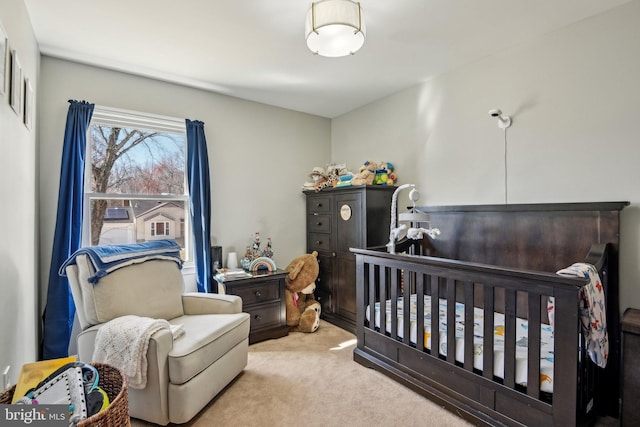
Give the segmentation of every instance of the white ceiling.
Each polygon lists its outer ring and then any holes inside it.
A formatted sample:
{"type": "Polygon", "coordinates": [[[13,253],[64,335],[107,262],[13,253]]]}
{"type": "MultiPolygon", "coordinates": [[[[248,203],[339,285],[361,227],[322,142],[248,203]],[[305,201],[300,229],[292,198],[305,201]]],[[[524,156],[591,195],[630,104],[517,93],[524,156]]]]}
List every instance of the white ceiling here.
{"type": "Polygon", "coordinates": [[[338,58],[316,57],[307,49],[304,38],[304,22],[310,0],[48,0],[24,0],[41,50],[43,54],[182,84],[259,102],[331,118],[458,67],[625,3],[631,0],[360,0],[368,34],[364,47],[353,56],[338,58]]]}

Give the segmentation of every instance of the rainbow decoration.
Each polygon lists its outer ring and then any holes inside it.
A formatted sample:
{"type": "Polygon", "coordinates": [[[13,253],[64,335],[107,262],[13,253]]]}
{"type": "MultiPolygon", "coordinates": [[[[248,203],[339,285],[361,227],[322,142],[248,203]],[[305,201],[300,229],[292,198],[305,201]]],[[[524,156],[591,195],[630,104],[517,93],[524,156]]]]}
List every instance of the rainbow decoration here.
{"type": "Polygon", "coordinates": [[[274,272],[277,268],[275,262],[271,258],[265,257],[258,257],[251,261],[249,266],[249,270],[253,272],[257,272],[260,270],[266,270],[269,272],[274,272]]]}

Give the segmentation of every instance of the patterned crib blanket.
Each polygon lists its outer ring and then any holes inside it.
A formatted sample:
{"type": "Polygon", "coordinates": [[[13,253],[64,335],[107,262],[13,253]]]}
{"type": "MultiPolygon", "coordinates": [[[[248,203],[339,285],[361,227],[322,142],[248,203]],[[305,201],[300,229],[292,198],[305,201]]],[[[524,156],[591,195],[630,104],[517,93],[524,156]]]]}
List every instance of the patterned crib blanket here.
{"type": "MultiPolygon", "coordinates": [[[[553,368],[554,358],[553,331],[550,325],[541,324],[540,371],[540,389],[545,392],[553,393],[553,368]]],[[[516,384],[527,386],[528,332],[528,323],[526,319],[516,318],[516,367],[515,378],[516,384]]],[[[495,312],[494,317],[494,376],[504,379],[504,337],[505,327],[504,314],[495,312]]],[[[474,360],[473,365],[475,369],[483,371],[483,338],[484,310],[476,307],[474,311],[474,360]]],[[[456,302],[455,319],[456,324],[455,353],[455,360],[464,363],[464,304],[456,302]]],[[[448,354],[447,341],[447,303],[446,299],[439,299],[439,353],[444,356],[448,354]]],[[[431,350],[431,299],[430,295],[424,295],[424,342],[427,349],[431,350]]],[[[410,298],[410,342],[416,345],[417,329],[417,297],[414,293],[410,298]]],[[[397,306],[397,335],[403,339],[403,297],[398,297],[397,306]]],[[[386,332],[391,333],[391,300],[386,300],[386,332]]],[[[375,326],[380,329],[380,304],[378,301],[375,305],[375,326]]],[[[369,310],[367,309],[366,316],[369,321],[369,310]]]]}
{"type": "MultiPolygon", "coordinates": [[[[609,346],[607,329],[606,308],[606,301],[603,287],[597,270],[593,265],[585,263],[576,263],[566,268],[558,271],[557,274],[562,275],[575,276],[588,278],[591,281],[581,289],[580,296],[580,318],[587,345],[586,347],[590,358],[596,365],[602,368],[606,367],[609,351],[609,346]]],[[[550,314],[549,319],[553,327],[553,306],[554,302],[553,298],[549,298],[548,310],[550,314]]]]}

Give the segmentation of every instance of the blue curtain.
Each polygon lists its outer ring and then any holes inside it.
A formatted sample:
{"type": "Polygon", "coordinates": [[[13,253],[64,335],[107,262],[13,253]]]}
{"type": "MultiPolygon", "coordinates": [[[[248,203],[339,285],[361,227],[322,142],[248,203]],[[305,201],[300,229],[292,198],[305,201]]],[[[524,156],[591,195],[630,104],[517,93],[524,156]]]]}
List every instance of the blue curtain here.
{"type": "Polygon", "coordinates": [[[216,292],[218,289],[211,290],[211,256],[210,233],[211,213],[210,190],[210,180],[207,148],[203,122],[186,119],[187,149],[187,168],[190,199],[191,217],[194,239],[194,254],[197,277],[198,292],[216,292]]]}
{"type": "Polygon", "coordinates": [[[87,132],[95,104],[71,100],[67,116],[63,147],[56,223],[49,276],[47,299],[43,318],[43,359],[53,359],[67,356],[75,309],[67,278],[59,276],[58,269],[71,254],[81,247],[82,235],[84,170],[87,132]]]}

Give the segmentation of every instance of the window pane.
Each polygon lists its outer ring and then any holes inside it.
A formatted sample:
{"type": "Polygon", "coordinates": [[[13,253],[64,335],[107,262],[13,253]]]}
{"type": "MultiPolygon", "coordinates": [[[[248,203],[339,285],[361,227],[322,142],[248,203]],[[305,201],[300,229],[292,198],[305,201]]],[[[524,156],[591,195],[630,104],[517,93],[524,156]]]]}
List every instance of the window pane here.
{"type": "Polygon", "coordinates": [[[158,116],[150,113],[130,111],[96,105],[89,130],[86,169],[85,206],[87,212],[83,226],[83,245],[139,243],[159,239],[173,239],[183,248],[181,252],[183,259],[189,263],[191,239],[189,224],[189,199],[186,184],[186,131],[183,118],[158,116]]]}
{"type": "Polygon", "coordinates": [[[115,193],[152,195],[157,194],[184,195],[185,160],[184,156],[185,138],[183,134],[161,133],[136,129],[129,129],[95,124],[91,126],[91,192],[109,194],[115,193]]]}
{"type": "Polygon", "coordinates": [[[90,203],[91,227],[91,237],[93,244],[121,244],[138,243],[160,239],[168,239],[175,240],[182,248],[181,252],[182,258],[186,261],[184,226],[187,213],[185,200],[162,200],[92,199],[90,203]],[[100,217],[99,212],[106,212],[100,217]]]}

